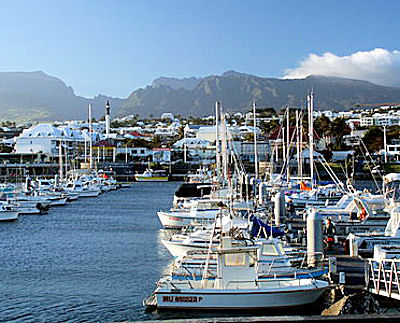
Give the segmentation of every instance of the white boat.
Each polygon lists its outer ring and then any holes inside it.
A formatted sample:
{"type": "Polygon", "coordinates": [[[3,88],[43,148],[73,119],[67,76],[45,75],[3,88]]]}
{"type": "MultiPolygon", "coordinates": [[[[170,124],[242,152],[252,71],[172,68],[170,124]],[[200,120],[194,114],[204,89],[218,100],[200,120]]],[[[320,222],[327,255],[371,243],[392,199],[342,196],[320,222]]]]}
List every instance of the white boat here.
{"type": "Polygon", "coordinates": [[[21,194],[16,194],[10,197],[9,199],[11,203],[18,203],[16,204],[23,203],[27,203],[31,204],[33,203],[39,209],[47,210],[50,206],[50,201],[46,198],[40,196],[26,195],[28,194],[19,193],[21,194]]]}
{"type": "Polygon", "coordinates": [[[201,280],[192,279],[178,280],[170,278],[161,280],[152,296],[144,301],[144,305],[161,309],[182,309],[186,310],[209,309],[213,310],[232,309],[244,309],[248,310],[299,306],[315,302],[329,286],[328,282],[311,278],[291,278],[260,280],[257,275],[255,262],[258,246],[251,248],[232,247],[230,237],[222,237],[221,246],[216,250],[217,266],[217,274],[214,280],[209,279],[208,272],[208,260],[205,266],[201,280]]]}
{"type": "Polygon", "coordinates": [[[157,214],[162,225],[167,228],[181,228],[185,227],[192,226],[208,225],[213,223],[215,219],[216,212],[189,213],[185,212],[165,212],[159,211],[157,214]]]}
{"type": "MultiPolygon", "coordinates": [[[[250,240],[233,240],[232,245],[237,247],[253,249],[255,245],[259,247],[256,256],[255,268],[258,279],[285,278],[291,278],[295,277],[300,278],[320,277],[328,272],[322,261],[319,265],[312,269],[305,268],[301,265],[305,264],[306,253],[297,251],[296,254],[289,252],[287,253],[282,243],[279,239],[274,238],[272,239],[261,239],[254,241],[252,246],[250,240]]],[[[187,255],[176,259],[170,269],[170,274],[173,279],[195,279],[200,280],[203,275],[203,270],[208,257],[207,248],[200,251],[189,251],[187,255]]],[[[217,266],[215,254],[210,255],[208,267],[208,275],[209,279],[215,278],[217,274],[217,266]]]]}
{"type": "Polygon", "coordinates": [[[18,212],[15,211],[10,208],[3,205],[1,205],[0,208],[0,221],[3,222],[14,221],[18,219],[18,212]]]}
{"type": "Polygon", "coordinates": [[[69,181],[64,188],[67,192],[79,193],[79,197],[94,197],[98,196],[101,192],[100,188],[98,186],[92,185],[84,185],[80,180],[77,180],[73,181],[69,181]]]}
{"type": "Polygon", "coordinates": [[[64,192],[67,194],[67,200],[70,202],[77,200],[79,197],[79,193],[73,192],[71,191],[67,192],[68,191],[64,192]]]}
{"type": "Polygon", "coordinates": [[[165,170],[159,170],[155,171],[149,168],[148,167],[144,173],[135,175],[135,180],[139,182],[167,182],[168,180],[168,176],[165,170]]]}
{"type": "Polygon", "coordinates": [[[212,199],[202,199],[198,200],[192,200],[190,209],[175,209],[170,212],[157,212],[157,214],[161,223],[164,227],[173,228],[180,228],[190,226],[206,225],[211,224],[214,222],[216,216],[219,212],[219,206],[222,200],[212,199]]]}

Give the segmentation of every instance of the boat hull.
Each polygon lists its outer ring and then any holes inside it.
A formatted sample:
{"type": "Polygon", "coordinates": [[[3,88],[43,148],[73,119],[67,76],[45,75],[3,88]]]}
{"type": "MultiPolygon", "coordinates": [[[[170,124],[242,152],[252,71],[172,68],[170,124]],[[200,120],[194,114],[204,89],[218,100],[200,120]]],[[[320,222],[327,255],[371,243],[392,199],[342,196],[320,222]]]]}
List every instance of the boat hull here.
{"type": "Polygon", "coordinates": [[[260,309],[294,307],[314,303],[323,293],[326,287],[314,288],[306,290],[267,291],[257,290],[219,290],[215,289],[205,290],[183,290],[176,292],[161,289],[155,292],[157,309],[183,309],[187,310],[194,309],[208,309],[213,310],[232,309],[245,310],[260,309]]]}
{"type": "Polygon", "coordinates": [[[207,244],[202,245],[198,244],[186,244],[181,242],[177,242],[168,240],[161,240],[162,243],[165,247],[171,254],[171,255],[175,257],[179,257],[183,256],[187,254],[187,252],[202,251],[207,250],[208,246],[207,244]]]}
{"type": "Polygon", "coordinates": [[[167,228],[180,228],[189,226],[204,225],[212,223],[215,219],[215,214],[200,216],[195,216],[197,217],[192,216],[188,213],[174,212],[163,212],[159,211],[157,214],[162,225],[167,228]]]}
{"type": "Polygon", "coordinates": [[[0,222],[7,222],[16,221],[18,218],[18,212],[10,211],[1,211],[0,214],[0,222]]]}
{"type": "Polygon", "coordinates": [[[50,199],[50,206],[62,206],[66,204],[67,203],[67,199],[69,198],[65,197],[63,198],[58,198],[50,199]]]}
{"type": "Polygon", "coordinates": [[[138,182],[166,182],[168,181],[168,177],[167,176],[163,177],[164,176],[156,177],[151,177],[139,176],[135,176],[135,180],[138,182]]]}
{"type": "Polygon", "coordinates": [[[79,192],[79,197],[97,197],[101,193],[99,188],[99,190],[87,191],[83,191],[79,192]]]}

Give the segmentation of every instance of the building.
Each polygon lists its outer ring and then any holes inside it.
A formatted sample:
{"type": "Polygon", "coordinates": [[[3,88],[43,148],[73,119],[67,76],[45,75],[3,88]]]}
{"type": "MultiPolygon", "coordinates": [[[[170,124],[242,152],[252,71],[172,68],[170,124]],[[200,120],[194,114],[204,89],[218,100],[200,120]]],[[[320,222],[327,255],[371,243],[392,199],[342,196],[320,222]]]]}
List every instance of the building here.
{"type": "Polygon", "coordinates": [[[164,164],[169,164],[171,161],[171,149],[167,148],[157,148],[151,149],[144,147],[126,147],[120,146],[116,148],[116,154],[124,156],[126,160],[133,160],[140,163],[145,164],[149,162],[164,164]]]}
{"type": "Polygon", "coordinates": [[[161,118],[161,120],[167,120],[174,121],[174,119],[175,119],[173,114],[171,113],[162,113],[161,118]]]}
{"type": "MultiPolygon", "coordinates": [[[[214,126],[202,126],[197,130],[196,134],[196,138],[201,139],[208,141],[213,142],[216,140],[216,127],[214,126]]],[[[229,127],[227,128],[228,132],[228,137],[230,137],[226,139],[232,139],[236,138],[241,137],[241,134],[238,127],[229,127]]]]}
{"type": "Polygon", "coordinates": [[[193,138],[185,138],[178,141],[173,144],[173,147],[177,149],[184,149],[184,145],[186,145],[186,148],[189,149],[202,149],[207,148],[213,144],[209,141],[203,139],[193,138]]]}
{"type": "Polygon", "coordinates": [[[14,146],[15,153],[22,154],[34,154],[41,153],[51,157],[55,157],[59,155],[59,151],[60,143],[67,151],[78,150],[80,144],[84,143],[85,139],[81,132],[65,127],[58,128],[50,124],[39,124],[23,131],[19,136],[15,138],[15,148],[14,146]]]}
{"type": "Polygon", "coordinates": [[[363,127],[370,127],[374,125],[374,118],[370,116],[364,116],[360,118],[360,126],[363,127]]]}

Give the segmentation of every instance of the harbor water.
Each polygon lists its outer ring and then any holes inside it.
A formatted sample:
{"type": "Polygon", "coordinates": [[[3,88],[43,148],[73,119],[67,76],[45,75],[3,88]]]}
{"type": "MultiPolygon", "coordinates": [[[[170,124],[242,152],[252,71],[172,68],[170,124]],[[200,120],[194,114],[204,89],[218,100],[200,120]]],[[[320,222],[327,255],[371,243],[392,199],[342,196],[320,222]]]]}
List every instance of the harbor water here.
{"type": "Polygon", "coordinates": [[[48,214],[20,216],[18,221],[10,223],[0,223],[1,246],[0,251],[0,322],[107,322],[155,318],[145,313],[142,304],[142,299],[154,290],[155,284],[171,257],[158,242],[160,225],[156,214],[157,210],[171,208],[174,192],[180,183],[170,183],[135,183],[132,187],[109,192],[94,198],[81,198],[64,207],[52,208],[48,214]]]}
{"type": "MultiPolygon", "coordinates": [[[[18,221],[10,223],[0,223],[1,246],[0,251],[0,322],[105,322],[214,316],[231,316],[235,313],[146,313],[142,304],[143,299],[155,290],[155,283],[173,258],[159,241],[161,237],[173,233],[169,230],[162,230],[156,212],[171,208],[174,193],[180,184],[176,182],[165,183],[134,183],[132,187],[109,192],[94,198],[81,198],[63,207],[54,207],[45,215],[21,215],[18,221]]],[[[298,309],[292,314],[302,315],[319,314],[325,303],[298,309]]],[[[289,315],[287,311],[257,314],[261,315],[289,315]]],[[[357,186],[373,188],[371,181],[357,186]]],[[[326,299],[320,301],[326,303],[326,299]]]]}

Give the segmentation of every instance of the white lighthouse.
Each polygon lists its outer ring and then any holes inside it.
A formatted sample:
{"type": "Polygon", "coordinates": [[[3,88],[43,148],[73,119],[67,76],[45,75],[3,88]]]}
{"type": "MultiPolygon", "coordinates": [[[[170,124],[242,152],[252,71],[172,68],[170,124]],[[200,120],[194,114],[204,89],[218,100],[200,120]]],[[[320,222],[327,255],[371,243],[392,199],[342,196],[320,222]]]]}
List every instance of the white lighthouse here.
{"type": "Polygon", "coordinates": [[[109,101],[106,102],[105,111],[105,115],[106,131],[106,132],[107,137],[110,133],[110,106],[109,101]]]}

